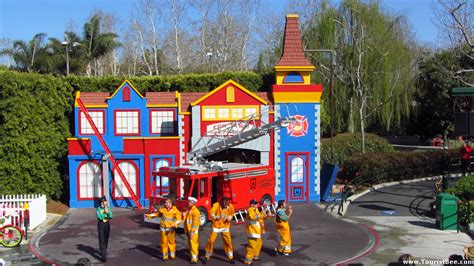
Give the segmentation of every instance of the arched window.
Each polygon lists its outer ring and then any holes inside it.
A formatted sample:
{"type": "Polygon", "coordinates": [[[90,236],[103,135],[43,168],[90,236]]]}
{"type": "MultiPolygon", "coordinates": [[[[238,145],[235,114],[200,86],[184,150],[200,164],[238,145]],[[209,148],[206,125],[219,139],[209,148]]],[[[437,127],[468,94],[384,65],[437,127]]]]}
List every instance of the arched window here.
{"type": "Polygon", "coordinates": [[[235,89],[232,87],[230,86],[226,88],[226,101],[229,102],[235,102],[235,89]]]}
{"type": "MultiPolygon", "coordinates": [[[[158,159],[160,160],[155,161],[155,171],[159,170],[160,166],[161,167],[169,166],[170,164],[168,160],[162,159],[158,159]]],[[[167,188],[169,184],[168,183],[168,177],[161,177],[162,183],[163,181],[163,185],[164,189],[165,187],[167,188]]],[[[156,180],[156,186],[159,186],[160,184],[160,180],[158,177],[156,180]]]]}
{"type": "Polygon", "coordinates": [[[283,83],[303,83],[304,81],[300,73],[296,72],[291,72],[287,73],[283,80],[283,83]]]}
{"type": "MultiPolygon", "coordinates": [[[[119,162],[118,164],[131,188],[132,188],[134,194],[138,196],[137,194],[138,172],[136,167],[134,163],[130,162],[119,162]]],[[[125,185],[122,181],[117,171],[118,170],[114,170],[114,178],[115,184],[114,195],[119,198],[122,197],[131,197],[131,196],[125,185]]]]}
{"type": "Polygon", "coordinates": [[[125,102],[129,102],[130,100],[130,88],[127,86],[126,88],[125,86],[122,92],[123,101],[125,102]]]}
{"type": "Polygon", "coordinates": [[[87,199],[98,198],[103,195],[102,182],[102,171],[99,164],[95,162],[89,161],[81,164],[78,171],[79,181],[78,179],[79,194],[78,198],[87,199]]]}
{"type": "Polygon", "coordinates": [[[304,172],[304,160],[300,157],[296,157],[291,160],[291,182],[294,183],[301,183],[303,182],[304,172]]]}

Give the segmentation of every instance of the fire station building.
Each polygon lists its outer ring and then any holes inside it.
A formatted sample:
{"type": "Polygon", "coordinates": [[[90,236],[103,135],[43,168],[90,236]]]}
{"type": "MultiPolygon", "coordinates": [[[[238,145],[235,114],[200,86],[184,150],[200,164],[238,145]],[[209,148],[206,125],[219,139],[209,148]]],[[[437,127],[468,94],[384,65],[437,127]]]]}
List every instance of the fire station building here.
{"type": "MultiPolygon", "coordinates": [[[[246,88],[231,79],[216,88],[209,88],[210,92],[148,92],[143,95],[127,80],[111,94],[106,92],[77,92],[74,109],[75,125],[75,137],[68,139],[69,152],[68,157],[69,164],[70,208],[93,207],[96,199],[107,193],[113,206],[134,206],[131,196],[115,170],[109,168],[106,154],[87,119],[78,106],[77,99],[82,101],[102,137],[108,146],[129,184],[142,205],[148,205],[152,172],[160,167],[186,164],[186,153],[204,146],[211,138],[222,137],[219,129],[231,122],[244,120],[251,116],[260,118],[256,123],[268,124],[280,118],[293,116],[295,120],[286,127],[237,146],[212,155],[205,159],[212,160],[262,164],[275,168],[275,200],[284,199],[290,201],[320,201],[320,99],[323,86],[310,83],[310,75],[315,68],[304,55],[297,15],[287,15],[286,20],[283,55],[275,67],[276,83],[266,92],[252,92],[253,88],[246,88]],[[109,180],[105,186],[103,180],[109,180]]],[[[162,180],[165,187],[168,180],[162,180]]]]}

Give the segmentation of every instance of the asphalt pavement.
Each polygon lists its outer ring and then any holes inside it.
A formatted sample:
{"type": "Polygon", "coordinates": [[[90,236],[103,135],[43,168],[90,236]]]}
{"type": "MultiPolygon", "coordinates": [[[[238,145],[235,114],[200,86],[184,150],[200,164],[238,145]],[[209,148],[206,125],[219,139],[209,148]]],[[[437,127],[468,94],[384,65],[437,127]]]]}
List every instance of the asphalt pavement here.
{"type": "MultiPolygon", "coordinates": [[[[350,204],[345,216],[352,220],[369,225],[379,233],[381,241],[377,251],[355,261],[367,265],[378,265],[396,261],[401,254],[410,254],[418,259],[424,259],[428,261],[439,261],[447,258],[453,254],[462,254],[463,246],[474,245],[474,243],[468,234],[454,230],[440,230],[435,227],[435,216],[431,206],[434,201],[434,181],[423,181],[390,186],[372,191],[356,199],[350,204]]],[[[450,186],[454,185],[457,179],[450,179],[450,186]]],[[[436,262],[431,265],[440,265],[436,262]]]]}
{"type": "MultiPolygon", "coordinates": [[[[332,264],[357,258],[366,255],[375,249],[377,234],[370,228],[336,218],[311,203],[299,203],[293,205],[295,211],[291,223],[293,246],[293,257],[282,257],[275,254],[274,249],[277,243],[277,234],[272,220],[267,220],[266,225],[267,232],[263,238],[263,246],[261,256],[262,261],[254,264],[259,265],[303,265],[332,264]]],[[[30,248],[36,256],[46,263],[71,264],[77,262],[79,258],[86,257],[94,264],[101,264],[98,251],[97,224],[94,209],[70,209],[61,221],[55,226],[34,240],[30,248]]],[[[112,228],[109,244],[107,265],[149,265],[161,263],[161,254],[159,244],[160,238],[157,226],[144,223],[142,219],[142,213],[137,210],[114,208],[114,217],[111,221],[112,228]]],[[[244,260],[246,244],[245,228],[243,224],[231,226],[231,232],[233,239],[235,259],[239,265],[244,260]]],[[[189,255],[187,249],[185,234],[177,234],[177,259],[168,261],[164,265],[181,265],[189,263],[189,255]]],[[[218,238],[215,247],[215,253],[207,265],[223,265],[227,264],[222,248],[222,241],[218,238]]],[[[204,247],[210,232],[211,228],[208,224],[200,234],[200,256],[204,255],[204,247]]]]}

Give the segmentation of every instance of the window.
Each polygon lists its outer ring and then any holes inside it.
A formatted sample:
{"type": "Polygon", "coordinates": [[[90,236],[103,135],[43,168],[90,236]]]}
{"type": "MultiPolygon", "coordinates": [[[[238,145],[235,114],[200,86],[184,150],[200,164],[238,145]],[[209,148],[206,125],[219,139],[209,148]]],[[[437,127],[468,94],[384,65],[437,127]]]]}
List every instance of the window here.
{"type": "MultiPolygon", "coordinates": [[[[96,126],[100,134],[104,134],[104,126],[105,122],[104,115],[105,111],[92,111],[88,110],[88,113],[92,120],[96,126]]],[[[87,120],[85,115],[81,110],[80,113],[80,134],[84,135],[93,134],[94,134],[94,132],[91,125],[90,124],[87,120]]]]}
{"type": "Polygon", "coordinates": [[[226,93],[226,101],[229,102],[235,102],[235,92],[234,88],[229,86],[228,88],[227,86],[226,93]]]}
{"type": "Polygon", "coordinates": [[[175,133],[175,114],[173,110],[168,110],[170,111],[151,111],[151,133],[154,134],[171,134],[175,133]]]}
{"type": "Polygon", "coordinates": [[[115,130],[116,134],[121,135],[137,135],[140,133],[139,126],[139,111],[116,111],[115,114],[115,130]]]}
{"type": "MultiPolygon", "coordinates": [[[[159,170],[160,166],[161,167],[169,166],[170,164],[168,160],[162,159],[160,159],[155,162],[155,171],[159,170]]],[[[161,179],[163,183],[163,188],[167,188],[168,188],[169,184],[169,182],[168,177],[161,177],[161,179]]],[[[156,186],[159,187],[160,185],[160,178],[156,178],[156,186]]],[[[163,189],[165,190],[162,192],[167,192],[167,189],[163,189]]]]}
{"type": "Polygon", "coordinates": [[[304,160],[300,157],[296,157],[291,160],[291,182],[294,183],[301,183],[303,182],[304,172],[304,160]]]}
{"type": "Polygon", "coordinates": [[[130,89],[129,87],[125,87],[122,92],[123,102],[130,102],[130,89]]]}
{"type": "Polygon", "coordinates": [[[257,115],[257,109],[255,108],[247,108],[245,109],[246,113],[245,116],[257,115]]]}
{"type": "Polygon", "coordinates": [[[218,118],[223,119],[228,119],[229,117],[229,108],[218,108],[218,118]]]}
{"type": "Polygon", "coordinates": [[[232,108],[232,118],[235,119],[239,119],[243,118],[243,108],[232,108]]]}
{"type": "MultiPolygon", "coordinates": [[[[134,164],[130,162],[119,162],[118,165],[122,171],[126,179],[133,191],[136,196],[137,194],[137,180],[138,176],[137,174],[137,170],[134,164]]],[[[130,194],[118,173],[116,169],[114,169],[114,176],[115,186],[114,193],[115,197],[121,198],[122,197],[131,197],[131,195],[130,194]]]]}
{"type": "Polygon", "coordinates": [[[102,184],[102,171],[98,163],[92,162],[86,162],[80,166],[79,171],[79,198],[98,198],[103,195],[102,184]]]}
{"type": "Polygon", "coordinates": [[[289,72],[284,78],[283,83],[303,83],[304,81],[301,75],[297,72],[289,72]]]}
{"type": "Polygon", "coordinates": [[[216,113],[214,108],[205,108],[204,111],[204,119],[215,119],[216,117],[216,113]]]}

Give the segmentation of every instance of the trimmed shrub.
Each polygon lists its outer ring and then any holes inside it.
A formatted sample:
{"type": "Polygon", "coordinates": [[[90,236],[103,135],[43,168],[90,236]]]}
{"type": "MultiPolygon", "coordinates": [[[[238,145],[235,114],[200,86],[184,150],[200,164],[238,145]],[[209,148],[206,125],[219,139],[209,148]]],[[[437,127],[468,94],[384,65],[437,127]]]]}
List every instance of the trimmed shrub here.
{"type": "Polygon", "coordinates": [[[375,184],[393,181],[407,180],[436,175],[440,175],[450,170],[450,166],[452,161],[458,158],[458,150],[435,150],[437,151],[415,152],[400,152],[378,153],[373,153],[369,155],[360,156],[354,156],[348,159],[343,166],[341,171],[339,177],[346,180],[350,183],[356,185],[366,185],[370,186],[375,184]]]}
{"type": "MultiPolygon", "coordinates": [[[[361,141],[359,133],[343,133],[335,136],[332,141],[333,147],[332,146],[334,156],[331,159],[331,140],[328,138],[322,139],[321,156],[321,160],[328,163],[335,164],[343,167],[346,161],[353,156],[361,154],[361,141]]],[[[366,153],[369,154],[377,152],[393,152],[394,149],[385,138],[383,138],[374,134],[367,133],[365,137],[366,137],[366,153]]]]}
{"type": "Polygon", "coordinates": [[[43,193],[52,198],[57,199],[62,195],[67,171],[67,147],[66,138],[70,135],[68,119],[73,106],[72,89],[66,82],[49,75],[28,74],[9,71],[0,71],[0,178],[0,194],[35,193],[43,193]]]}
{"type": "Polygon", "coordinates": [[[460,223],[464,225],[474,222],[474,176],[466,176],[461,179],[457,182],[455,187],[447,190],[447,192],[453,194],[459,198],[459,210],[458,214],[460,223]]]}

